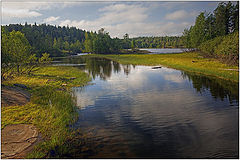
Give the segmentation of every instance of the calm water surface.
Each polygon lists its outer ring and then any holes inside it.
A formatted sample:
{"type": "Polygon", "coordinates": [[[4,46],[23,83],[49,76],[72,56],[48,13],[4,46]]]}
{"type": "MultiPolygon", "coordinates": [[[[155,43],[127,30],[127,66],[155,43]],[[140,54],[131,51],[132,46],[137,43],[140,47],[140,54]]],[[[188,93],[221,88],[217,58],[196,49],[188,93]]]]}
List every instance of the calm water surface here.
{"type": "MultiPolygon", "coordinates": [[[[75,66],[84,70],[92,76],[92,85],[73,88],[79,110],[79,119],[75,126],[80,129],[83,134],[87,135],[86,141],[84,145],[91,149],[84,152],[85,158],[238,158],[238,125],[238,107],[239,103],[238,84],[230,82],[192,74],[173,69],[163,67],[159,69],[153,69],[149,66],[144,66],[122,65],[116,62],[101,58],[86,58],[82,56],[77,58],[65,59],[63,63],[76,64],[86,64],[86,65],[75,66]]],[[[81,157],[82,154],[77,149],[73,152],[75,157],[81,157]]]]}
{"type": "Polygon", "coordinates": [[[150,54],[158,54],[173,53],[181,53],[186,51],[189,49],[186,49],[182,48],[184,49],[176,48],[150,48],[152,49],[147,48],[145,49],[139,49],[142,50],[146,50],[152,53],[148,53],[150,54]]]}

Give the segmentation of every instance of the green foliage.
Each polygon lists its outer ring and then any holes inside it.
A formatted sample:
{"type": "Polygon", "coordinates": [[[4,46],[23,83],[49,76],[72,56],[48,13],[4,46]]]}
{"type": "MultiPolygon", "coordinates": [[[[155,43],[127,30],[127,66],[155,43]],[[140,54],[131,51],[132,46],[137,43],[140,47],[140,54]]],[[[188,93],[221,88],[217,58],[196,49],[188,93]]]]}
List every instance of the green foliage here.
{"type": "Polygon", "coordinates": [[[84,44],[85,50],[83,51],[88,52],[90,52],[98,54],[104,54],[113,53],[117,53],[122,47],[121,48],[121,43],[120,39],[116,38],[112,39],[109,34],[108,32],[104,31],[104,30],[102,27],[98,32],[98,34],[91,32],[90,33],[88,32],[85,33],[85,39],[84,44]]]}
{"type": "Polygon", "coordinates": [[[235,32],[235,33],[225,36],[220,44],[216,47],[215,52],[218,56],[220,58],[225,62],[231,65],[238,65],[239,63],[239,32],[235,32]]]}
{"type": "Polygon", "coordinates": [[[131,43],[131,48],[134,49],[135,47],[135,40],[132,40],[131,43]]]}
{"type": "Polygon", "coordinates": [[[53,60],[48,56],[51,56],[47,53],[43,53],[41,57],[37,58],[36,55],[36,54],[31,55],[28,60],[28,61],[25,65],[25,69],[24,73],[28,74],[28,75],[35,71],[39,69],[40,66],[43,66],[48,64],[53,60]]]}
{"type": "Polygon", "coordinates": [[[50,56],[62,56],[66,54],[62,52],[64,51],[62,50],[66,50],[68,55],[69,54],[70,54],[83,51],[83,43],[85,39],[85,31],[78,29],[74,27],[63,27],[57,26],[59,27],[44,24],[36,25],[37,24],[32,25],[26,23],[25,25],[15,24],[11,24],[7,26],[4,26],[7,31],[9,32],[13,31],[13,30],[22,32],[25,36],[32,47],[34,52],[38,58],[44,52],[50,53],[50,56]]]}
{"type": "Polygon", "coordinates": [[[91,33],[85,32],[85,39],[84,44],[85,50],[83,51],[88,52],[92,52],[93,50],[93,42],[92,37],[93,39],[93,34],[91,33]]]}
{"type": "Polygon", "coordinates": [[[205,42],[201,44],[199,48],[203,53],[204,56],[214,57],[219,59],[228,64],[233,65],[238,65],[239,49],[239,32],[234,32],[234,33],[224,36],[217,37],[211,40],[205,42]]]}
{"type": "Polygon", "coordinates": [[[130,45],[131,41],[129,40],[129,36],[127,32],[123,37],[122,44],[122,48],[127,49],[129,49],[131,44],[130,45]]]}
{"type": "Polygon", "coordinates": [[[200,44],[206,40],[206,22],[205,17],[203,11],[196,19],[195,24],[192,29],[190,34],[190,38],[193,49],[194,48],[198,47],[200,44]]]}
{"type": "Polygon", "coordinates": [[[17,74],[29,74],[34,71],[37,67],[50,63],[51,59],[50,57],[49,59],[49,54],[45,53],[40,58],[36,57],[36,54],[31,54],[31,47],[28,42],[23,33],[22,33],[18,31],[13,31],[9,33],[6,32],[4,28],[2,30],[2,61],[1,65],[2,69],[1,76],[2,80],[6,80],[7,78],[12,77],[17,74]]]}
{"type": "Polygon", "coordinates": [[[132,38],[128,39],[128,43],[127,40],[127,39],[122,40],[127,42],[124,42],[129,44],[124,46],[126,47],[122,47],[124,48],[132,48],[134,46],[136,48],[176,48],[183,47],[183,41],[180,37],[174,36],[167,36],[163,37],[142,37],[132,38]]]}
{"type": "Polygon", "coordinates": [[[191,46],[190,35],[190,30],[186,29],[184,29],[183,34],[181,38],[183,42],[183,45],[187,48],[191,48],[192,44],[191,46]]]}
{"type": "MultiPolygon", "coordinates": [[[[238,27],[239,23],[238,16],[239,13],[238,8],[238,2],[235,6],[234,4],[230,2],[226,3],[225,2],[221,2],[214,11],[213,14],[200,13],[196,19],[194,26],[192,26],[188,29],[185,29],[183,33],[182,40],[183,40],[186,47],[191,48],[198,48],[201,43],[219,36],[222,36],[238,31],[238,27]]],[[[212,50],[214,50],[213,47],[212,50]]]]}
{"type": "Polygon", "coordinates": [[[27,62],[30,56],[30,53],[31,47],[28,42],[23,33],[22,33],[18,31],[13,31],[9,33],[5,32],[5,29],[3,29],[2,34],[2,62],[1,67],[2,65],[2,71],[1,76],[3,80],[11,76],[15,73],[21,74],[23,71],[24,66],[27,62]]]}
{"type": "Polygon", "coordinates": [[[205,56],[209,57],[213,57],[217,56],[215,54],[216,47],[222,42],[223,36],[218,36],[220,37],[217,37],[213,39],[207,41],[203,43],[199,46],[199,48],[203,53],[205,56]]]}
{"type": "Polygon", "coordinates": [[[218,36],[222,36],[227,34],[228,32],[228,27],[227,23],[228,17],[226,17],[230,14],[227,13],[227,8],[223,2],[222,1],[214,11],[214,12],[216,19],[216,35],[218,36]]]}
{"type": "Polygon", "coordinates": [[[224,37],[223,37],[222,41],[219,45],[219,46],[216,47],[216,54],[221,55],[238,55],[239,53],[239,32],[235,32],[235,33],[228,35],[224,37]]]}

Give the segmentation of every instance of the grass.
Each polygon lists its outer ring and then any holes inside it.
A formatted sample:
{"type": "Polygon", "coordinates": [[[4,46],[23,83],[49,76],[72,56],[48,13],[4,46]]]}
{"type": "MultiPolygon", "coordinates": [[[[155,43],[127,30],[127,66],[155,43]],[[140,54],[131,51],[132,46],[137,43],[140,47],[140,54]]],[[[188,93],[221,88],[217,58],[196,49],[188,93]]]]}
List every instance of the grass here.
{"type": "Polygon", "coordinates": [[[136,54],[114,55],[88,55],[91,56],[105,57],[116,61],[123,64],[144,65],[161,65],[173,68],[196,73],[211,76],[217,77],[223,79],[230,80],[235,82],[239,82],[239,74],[238,70],[238,66],[229,66],[220,62],[219,61],[215,59],[203,58],[199,53],[195,52],[194,52],[189,53],[169,54],[148,55],[144,54],[136,54]],[[228,70],[230,69],[235,69],[233,70],[228,70]]]}
{"type": "Polygon", "coordinates": [[[45,140],[38,144],[35,148],[26,158],[52,158],[61,157],[61,154],[64,154],[66,149],[63,144],[64,144],[70,133],[69,126],[71,124],[77,119],[77,114],[76,109],[70,89],[74,86],[82,86],[86,84],[90,81],[90,77],[85,73],[76,68],[72,67],[41,67],[37,72],[32,75],[28,76],[19,76],[11,80],[2,82],[2,84],[11,86],[15,83],[21,83],[32,89],[29,90],[32,95],[30,102],[23,106],[17,106],[1,107],[1,117],[2,129],[9,124],[32,124],[36,126],[41,134],[41,136],[45,140]]]}

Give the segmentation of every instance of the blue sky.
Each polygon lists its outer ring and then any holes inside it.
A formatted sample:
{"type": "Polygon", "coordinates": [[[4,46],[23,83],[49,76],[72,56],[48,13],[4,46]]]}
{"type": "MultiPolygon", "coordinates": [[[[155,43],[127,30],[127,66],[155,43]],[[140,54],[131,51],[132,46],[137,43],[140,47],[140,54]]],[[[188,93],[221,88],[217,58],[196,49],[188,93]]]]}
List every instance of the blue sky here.
{"type": "Polygon", "coordinates": [[[108,2],[81,2],[77,1],[71,2],[62,1],[62,2],[31,1],[26,1],[16,2],[6,1],[2,1],[2,24],[21,23],[35,23],[40,24],[44,23],[63,26],[71,26],[90,31],[96,31],[103,27],[113,37],[117,37],[122,38],[125,33],[129,33],[130,37],[145,36],[164,36],[181,35],[184,28],[188,28],[193,25],[196,17],[200,12],[212,12],[217,6],[219,2],[214,1],[212,2],[208,1],[202,2],[189,1],[181,2],[166,2],[162,1],[148,2],[139,1],[131,2],[116,2],[112,1],[108,2]]]}

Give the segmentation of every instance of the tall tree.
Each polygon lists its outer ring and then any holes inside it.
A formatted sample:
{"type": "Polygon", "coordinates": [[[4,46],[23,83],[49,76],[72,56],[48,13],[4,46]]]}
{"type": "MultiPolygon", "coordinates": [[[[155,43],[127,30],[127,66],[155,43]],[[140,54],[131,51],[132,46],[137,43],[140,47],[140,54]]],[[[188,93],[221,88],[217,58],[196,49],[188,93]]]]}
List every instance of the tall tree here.
{"type": "Polygon", "coordinates": [[[11,57],[12,61],[12,63],[16,65],[17,71],[19,73],[21,73],[21,67],[25,64],[28,59],[28,58],[30,55],[30,51],[31,47],[29,43],[25,37],[24,34],[18,31],[13,31],[9,34],[9,38],[8,43],[10,44],[9,46],[8,53],[11,57]]]}
{"type": "Polygon", "coordinates": [[[85,50],[83,51],[88,52],[92,52],[93,50],[93,41],[90,34],[91,33],[85,32],[85,39],[84,44],[85,50]]]}
{"type": "Polygon", "coordinates": [[[206,22],[204,13],[202,12],[196,19],[195,24],[192,29],[192,32],[190,34],[191,39],[191,43],[193,47],[197,47],[203,42],[206,40],[206,22]]]}
{"type": "Polygon", "coordinates": [[[222,2],[221,3],[220,2],[218,6],[214,11],[214,12],[216,19],[216,36],[221,36],[225,35],[229,33],[229,20],[228,22],[230,14],[229,13],[230,9],[228,8],[231,6],[224,4],[226,3],[222,2]]]}

